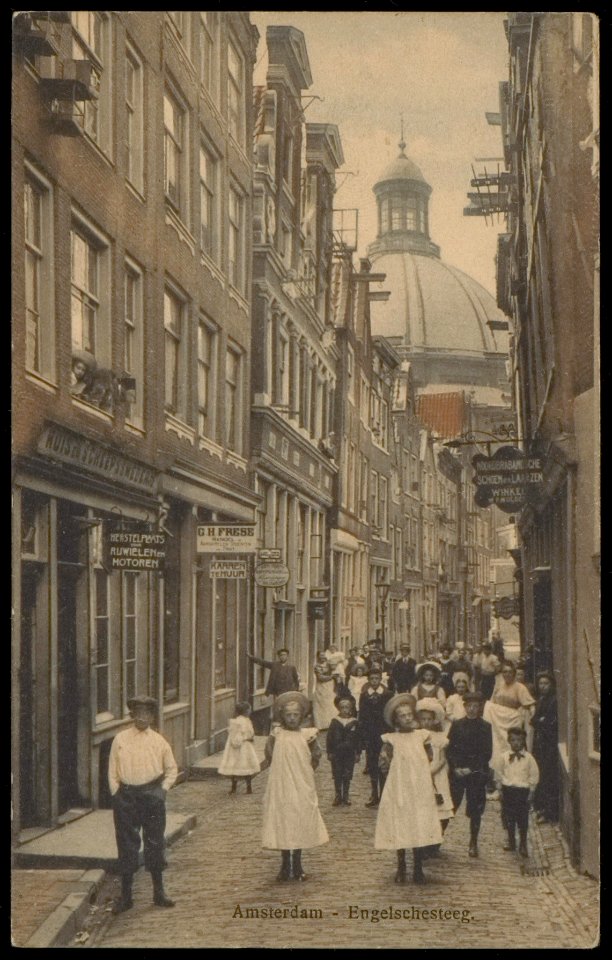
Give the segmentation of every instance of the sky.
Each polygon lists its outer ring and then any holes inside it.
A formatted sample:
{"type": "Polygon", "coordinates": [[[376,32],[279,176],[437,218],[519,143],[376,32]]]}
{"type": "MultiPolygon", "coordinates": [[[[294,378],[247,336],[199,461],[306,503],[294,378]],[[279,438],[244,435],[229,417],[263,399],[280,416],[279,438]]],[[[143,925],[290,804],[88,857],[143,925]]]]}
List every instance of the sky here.
{"type": "Polygon", "coordinates": [[[507,78],[507,47],[501,12],[292,12],[251,12],[251,19],[260,32],[254,81],[264,84],[267,69],[266,28],[269,24],[291,25],[304,32],[313,82],[306,94],[322,97],[306,106],[305,121],[338,124],[345,160],[337,175],[336,208],[359,208],[359,255],[364,255],[377,230],[375,200],[371,189],[386,165],[399,154],[400,116],[403,112],[406,154],[417,163],[433,190],[429,206],[431,239],[441,246],[441,259],[465,271],[494,294],[496,241],[504,223],[492,224],[479,217],[463,217],[475,157],[501,157],[500,128],[487,125],[485,111],[498,112],[498,83],[507,78]]]}

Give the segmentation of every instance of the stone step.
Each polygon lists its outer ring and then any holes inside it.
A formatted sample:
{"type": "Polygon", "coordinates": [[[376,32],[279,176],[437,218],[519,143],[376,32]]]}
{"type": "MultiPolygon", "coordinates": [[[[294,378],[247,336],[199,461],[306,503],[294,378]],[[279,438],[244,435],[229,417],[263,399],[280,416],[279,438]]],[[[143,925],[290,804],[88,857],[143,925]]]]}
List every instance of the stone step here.
{"type": "MultiPolygon", "coordinates": [[[[117,865],[117,853],[112,810],[95,810],[88,814],[20,845],[15,854],[15,866],[26,868],[46,868],[85,869],[98,868],[114,872],[117,865]]],[[[168,813],[166,827],[166,843],[171,844],[196,826],[196,816],[168,813]]],[[[141,865],[144,863],[142,849],[139,855],[141,865]]]]}

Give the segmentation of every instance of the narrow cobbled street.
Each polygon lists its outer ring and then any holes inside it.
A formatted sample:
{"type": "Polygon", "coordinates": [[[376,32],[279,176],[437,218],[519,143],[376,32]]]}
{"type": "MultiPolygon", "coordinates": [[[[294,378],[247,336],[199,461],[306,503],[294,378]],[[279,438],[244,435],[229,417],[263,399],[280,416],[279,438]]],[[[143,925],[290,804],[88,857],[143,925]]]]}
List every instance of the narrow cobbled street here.
{"type": "MultiPolygon", "coordinates": [[[[515,854],[504,852],[498,802],[489,801],[482,828],[479,860],[467,857],[468,824],[462,809],[449,827],[441,856],[426,863],[427,884],[398,887],[393,881],[396,862],[392,853],[373,850],[376,811],[365,808],[370,783],[358,768],[353,781],[352,806],[334,808],[329,764],[323,758],[317,773],[320,805],[331,839],[328,845],[303,853],[308,882],[276,883],[280,855],[260,849],[261,807],[268,772],[255,778],[252,797],[245,795],[242,783],[236,796],[228,796],[228,783],[220,777],[181,785],[170,792],[169,810],[197,813],[198,827],[168,851],[167,890],[177,902],[175,909],[158,909],[151,904],[150,878],[142,869],[135,879],[135,908],[118,917],[101,910],[101,922],[89,941],[89,947],[333,947],[337,948],[450,947],[587,947],[596,939],[576,923],[566,892],[541,870],[542,846],[531,834],[529,861],[522,863],[515,854]],[[269,917],[270,909],[296,907],[298,912],[308,911],[308,917],[269,917]],[[377,918],[389,908],[405,912],[401,919],[377,918]],[[255,919],[246,912],[254,908],[269,914],[255,919]]],[[[116,878],[107,880],[106,899],[119,891],[116,878]]]]}

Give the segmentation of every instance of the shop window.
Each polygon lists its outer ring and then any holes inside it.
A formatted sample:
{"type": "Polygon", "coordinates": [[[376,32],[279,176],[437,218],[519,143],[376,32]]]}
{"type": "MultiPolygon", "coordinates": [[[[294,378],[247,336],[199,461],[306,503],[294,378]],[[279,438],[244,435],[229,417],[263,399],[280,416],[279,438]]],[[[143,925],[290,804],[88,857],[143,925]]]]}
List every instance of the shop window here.
{"type": "Polygon", "coordinates": [[[103,715],[111,712],[110,693],[110,673],[111,667],[110,644],[109,576],[104,569],[96,569],[94,573],[95,592],[94,638],[95,673],[96,681],[96,711],[98,715],[103,715]]]}
{"type": "Polygon", "coordinates": [[[214,580],[215,598],[215,690],[224,689],[236,687],[236,650],[238,619],[238,586],[236,582],[219,580],[214,580]]]}

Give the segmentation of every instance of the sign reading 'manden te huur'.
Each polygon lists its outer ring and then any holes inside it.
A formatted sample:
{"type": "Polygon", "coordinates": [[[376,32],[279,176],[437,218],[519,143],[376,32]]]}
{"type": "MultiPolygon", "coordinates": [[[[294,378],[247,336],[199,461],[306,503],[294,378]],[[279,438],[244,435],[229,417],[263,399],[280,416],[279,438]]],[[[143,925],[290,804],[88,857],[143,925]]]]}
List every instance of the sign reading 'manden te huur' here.
{"type": "Polygon", "coordinates": [[[536,497],[543,484],[543,465],[542,458],[538,456],[526,455],[519,449],[509,446],[503,446],[491,457],[478,454],[471,459],[475,472],[473,481],[477,488],[475,495],[476,504],[481,507],[487,507],[493,504],[505,512],[510,513],[520,510],[526,504],[536,497]]]}
{"type": "Polygon", "coordinates": [[[73,431],[54,423],[47,423],[38,441],[37,448],[38,452],[48,457],[101,476],[108,480],[117,482],[149,492],[155,490],[158,472],[102,444],[92,441],[73,431]]]}

